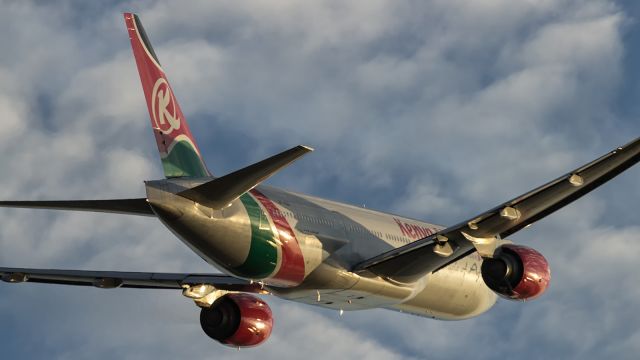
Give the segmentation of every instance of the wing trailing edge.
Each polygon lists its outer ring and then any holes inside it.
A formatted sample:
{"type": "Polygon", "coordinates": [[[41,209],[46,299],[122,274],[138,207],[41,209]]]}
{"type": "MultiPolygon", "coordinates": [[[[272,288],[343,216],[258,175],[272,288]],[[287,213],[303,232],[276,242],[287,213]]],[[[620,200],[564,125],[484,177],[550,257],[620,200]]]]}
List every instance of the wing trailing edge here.
{"type": "Polygon", "coordinates": [[[225,207],[239,197],[296,160],[302,156],[314,150],[304,145],[299,145],[290,149],[237,171],[195,187],[178,193],[181,196],[213,209],[220,209],[225,207]]]}

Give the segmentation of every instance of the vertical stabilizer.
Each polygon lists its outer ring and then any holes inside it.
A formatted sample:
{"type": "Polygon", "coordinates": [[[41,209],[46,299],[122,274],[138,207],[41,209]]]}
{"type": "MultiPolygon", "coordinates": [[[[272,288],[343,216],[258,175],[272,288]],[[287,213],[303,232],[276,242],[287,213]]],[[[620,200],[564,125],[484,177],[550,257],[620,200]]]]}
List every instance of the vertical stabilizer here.
{"type": "Polygon", "coordinates": [[[154,134],[160,154],[165,176],[169,178],[174,177],[203,177],[210,176],[197,145],[189,129],[185,118],[175,97],[170,85],[137,15],[125,12],[124,16],[148,108],[154,134]]]}

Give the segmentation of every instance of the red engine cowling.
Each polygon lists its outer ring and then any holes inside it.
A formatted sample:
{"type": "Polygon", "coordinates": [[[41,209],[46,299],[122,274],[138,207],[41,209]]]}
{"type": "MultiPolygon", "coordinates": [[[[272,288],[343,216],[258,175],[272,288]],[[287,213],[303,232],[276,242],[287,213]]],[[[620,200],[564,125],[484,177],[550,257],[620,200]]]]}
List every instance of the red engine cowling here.
{"type": "Polygon", "coordinates": [[[236,347],[246,347],[255,346],[267,340],[271,333],[273,324],[272,312],[268,305],[260,299],[252,295],[241,293],[231,293],[218,298],[211,307],[201,309],[200,320],[202,328],[207,335],[225,345],[236,347]]]}
{"type": "Polygon", "coordinates": [[[481,269],[482,277],[487,286],[501,296],[513,300],[528,300],[533,299],[541,295],[547,289],[550,279],[550,269],[547,261],[542,254],[531,248],[518,245],[509,244],[502,246],[498,249],[494,258],[484,258],[481,269]]]}

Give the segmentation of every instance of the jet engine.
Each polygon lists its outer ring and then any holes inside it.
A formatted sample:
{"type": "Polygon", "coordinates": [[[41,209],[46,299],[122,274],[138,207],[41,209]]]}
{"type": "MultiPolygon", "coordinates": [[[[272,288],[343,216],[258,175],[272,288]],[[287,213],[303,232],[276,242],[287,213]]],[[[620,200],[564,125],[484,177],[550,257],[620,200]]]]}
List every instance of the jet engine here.
{"type": "Polygon", "coordinates": [[[550,269],[547,261],[542,254],[531,248],[518,245],[509,244],[501,246],[497,249],[496,254],[493,258],[485,258],[481,267],[481,271],[483,279],[486,285],[500,296],[512,300],[529,300],[539,296],[547,289],[550,279],[550,269]]]}
{"type": "Polygon", "coordinates": [[[200,322],[203,330],[208,336],[225,345],[235,347],[248,347],[257,345],[265,341],[271,334],[273,323],[272,312],[268,305],[260,299],[252,295],[241,293],[230,293],[219,298],[208,308],[202,308],[200,315],[200,322]]]}

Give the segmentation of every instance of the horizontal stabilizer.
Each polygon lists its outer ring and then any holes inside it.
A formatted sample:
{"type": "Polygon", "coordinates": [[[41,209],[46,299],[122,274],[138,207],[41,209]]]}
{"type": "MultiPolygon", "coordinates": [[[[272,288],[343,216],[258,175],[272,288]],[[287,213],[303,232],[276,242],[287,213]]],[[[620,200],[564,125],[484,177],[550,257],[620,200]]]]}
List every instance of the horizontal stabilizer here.
{"type": "Polygon", "coordinates": [[[313,151],[313,149],[302,145],[295,147],[254,164],[224,176],[187,190],[177,193],[181,196],[211,208],[214,209],[220,209],[226,206],[243,194],[256,186],[280,170],[307,153],[313,151]]]}
{"type": "Polygon", "coordinates": [[[252,292],[260,292],[260,285],[230,276],[221,274],[158,273],[134,272],[100,271],[70,270],[33,269],[19,268],[0,268],[0,280],[9,283],[20,283],[25,282],[55,284],[83,286],[92,286],[100,288],[121,288],[164,289],[182,289],[187,285],[207,284],[221,290],[252,292]]]}
{"type": "Polygon", "coordinates": [[[42,201],[0,201],[0,207],[30,208],[43,209],[68,210],[115,213],[148,216],[156,216],[145,198],[136,198],[134,199],[91,200],[64,200],[42,201]]]}

